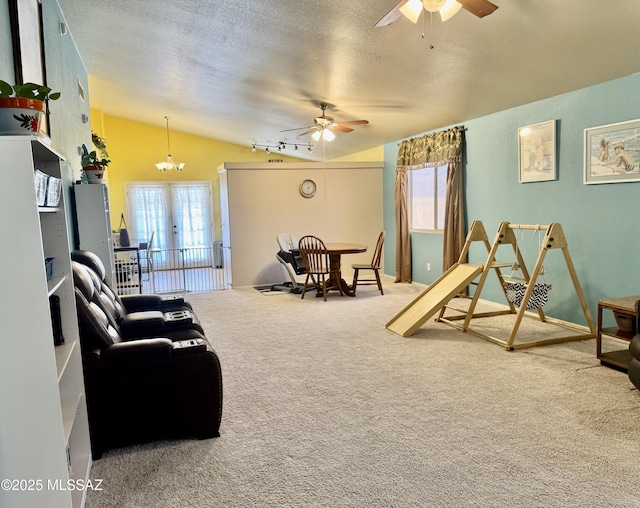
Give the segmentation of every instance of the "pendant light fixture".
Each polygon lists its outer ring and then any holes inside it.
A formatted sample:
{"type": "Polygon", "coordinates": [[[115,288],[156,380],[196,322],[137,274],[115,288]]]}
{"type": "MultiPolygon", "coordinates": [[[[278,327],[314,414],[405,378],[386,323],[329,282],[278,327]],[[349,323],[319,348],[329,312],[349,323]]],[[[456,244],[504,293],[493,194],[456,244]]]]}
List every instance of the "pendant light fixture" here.
{"type": "Polygon", "coordinates": [[[172,171],[182,171],[185,165],[183,162],[175,163],[171,154],[170,144],[169,123],[170,117],[165,115],[167,130],[167,134],[168,154],[166,160],[155,164],[158,170],[163,172],[172,171]]]}

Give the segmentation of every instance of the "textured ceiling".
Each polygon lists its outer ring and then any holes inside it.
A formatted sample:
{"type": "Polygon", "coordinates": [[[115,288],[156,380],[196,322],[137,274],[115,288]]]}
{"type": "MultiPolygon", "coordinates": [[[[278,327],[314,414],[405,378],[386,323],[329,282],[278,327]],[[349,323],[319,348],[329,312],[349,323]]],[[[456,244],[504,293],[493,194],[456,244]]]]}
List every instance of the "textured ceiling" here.
{"type": "Polygon", "coordinates": [[[310,141],[309,137],[281,130],[313,125],[313,118],[319,115],[318,101],[332,104],[328,113],[338,121],[369,119],[370,125],[357,126],[351,134],[338,133],[334,142],[316,144],[312,160],[331,159],[431,130],[627,75],[640,72],[640,0],[493,0],[500,9],[481,19],[464,10],[445,23],[425,12],[416,26],[404,18],[385,28],[372,28],[397,0],[225,0],[58,0],[90,76],[90,105],[108,114],[163,127],[165,114],[171,116],[171,129],[244,145],[310,141]]]}

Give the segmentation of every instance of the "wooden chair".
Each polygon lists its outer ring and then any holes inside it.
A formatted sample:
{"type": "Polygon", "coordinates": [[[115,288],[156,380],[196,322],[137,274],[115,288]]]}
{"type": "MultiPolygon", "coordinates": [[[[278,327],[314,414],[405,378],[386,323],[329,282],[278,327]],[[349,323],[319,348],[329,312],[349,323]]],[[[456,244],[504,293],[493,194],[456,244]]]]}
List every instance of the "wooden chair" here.
{"type": "Polygon", "coordinates": [[[385,237],[385,233],[383,230],[380,234],[374,251],[372,260],[370,264],[353,264],[352,267],[354,269],[353,286],[354,295],[358,284],[363,285],[377,285],[382,295],[384,294],[379,274],[383,244],[385,237]],[[375,278],[363,279],[359,279],[359,274],[360,270],[372,270],[375,278]]]}
{"type": "MultiPolygon", "coordinates": [[[[299,242],[299,250],[307,271],[306,277],[302,291],[301,298],[302,300],[308,287],[315,287],[317,291],[322,291],[324,300],[326,301],[327,284],[331,281],[331,271],[329,255],[323,241],[315,236],[308,235],[301,238],[299,242]]],[[[342,291],[338,283],[338,288],[342,296],[342,291]]]]}
{"type": "Polygon", "coordinates": [[[146,273],[149,274],[149,280],[152,276],[153,268],[153,258],[152,253],[153,243],[155,232],[156,231],[152,231],[148,242],[142,242],[139,244],[140,266],[142,273],[146,273]]]}

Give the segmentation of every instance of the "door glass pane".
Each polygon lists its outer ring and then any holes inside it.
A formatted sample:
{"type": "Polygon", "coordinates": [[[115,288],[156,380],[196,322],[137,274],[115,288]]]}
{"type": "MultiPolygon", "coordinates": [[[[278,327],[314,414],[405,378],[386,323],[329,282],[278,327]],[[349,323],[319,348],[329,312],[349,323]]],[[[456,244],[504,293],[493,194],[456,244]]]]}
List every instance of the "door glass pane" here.
{"type": "Polygon", "coordinates": [[[136,243],[147,242],[154,231],[153,247],[160,249],[167,249],[171,243],[168,232],[169,216],[169,209],[167,199],[166,187],[162,185],[155,186],[151,185],[136,186],[129,186],[128,192],[130,216],[129,218],[136,243]]]}
{"type": "Polygon", "coordinates": [[[177,231],[176,240],[176,248],[202,247],[206,247],[210,246],[210,218],[208,192],[208,187],[203,185],[195,185],[183,186],[173,185],[174,225],[177,231]]]}

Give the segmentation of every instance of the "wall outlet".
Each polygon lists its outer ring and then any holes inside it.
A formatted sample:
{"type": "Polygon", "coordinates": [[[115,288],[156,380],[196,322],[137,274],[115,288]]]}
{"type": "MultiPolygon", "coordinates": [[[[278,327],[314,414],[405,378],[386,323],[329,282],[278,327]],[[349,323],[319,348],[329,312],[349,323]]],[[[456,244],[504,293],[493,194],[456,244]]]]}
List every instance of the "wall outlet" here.
{"type": "Polygon", "coordinates": [[[427,271],[430,271],[431,270],[431,266],[430,263],[427,263],[427,271]]]}

